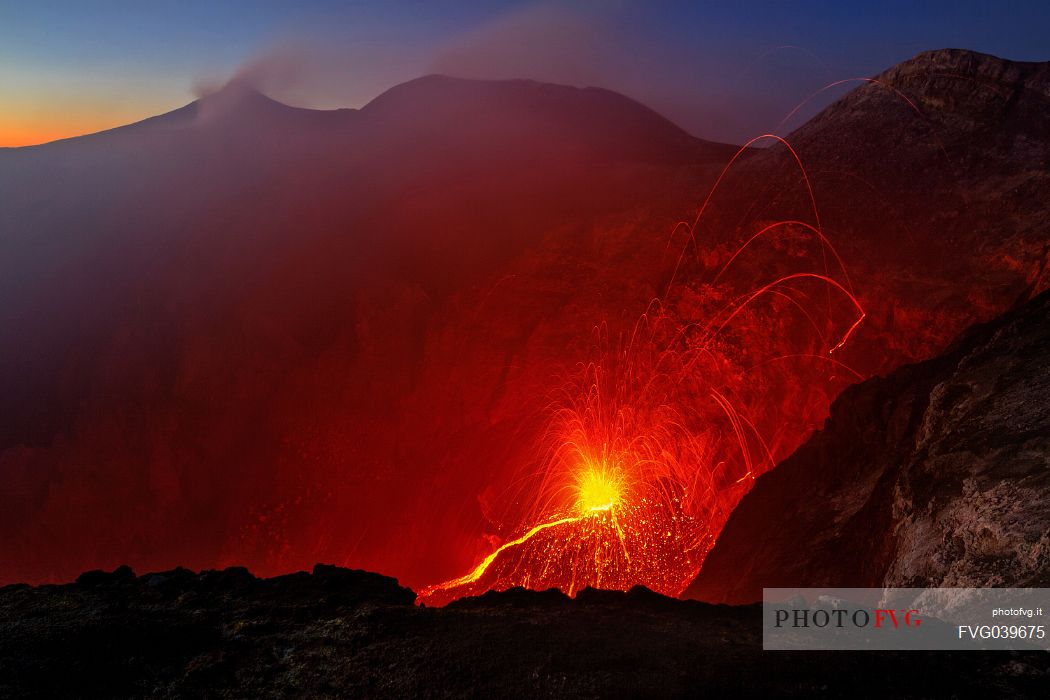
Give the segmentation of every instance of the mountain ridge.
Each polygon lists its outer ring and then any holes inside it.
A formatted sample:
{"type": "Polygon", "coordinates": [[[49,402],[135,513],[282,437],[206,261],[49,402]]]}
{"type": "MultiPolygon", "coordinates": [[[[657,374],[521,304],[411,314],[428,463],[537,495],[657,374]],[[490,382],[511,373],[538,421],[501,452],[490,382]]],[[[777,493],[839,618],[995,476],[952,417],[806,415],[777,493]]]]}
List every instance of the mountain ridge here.
{"type": "MultiPolygon", "coordinates": [[[[437,83],[496,87],[512,85],[551,88],[585,94],[605,94],[632,103],[670,123],[666,118],[642,103],[618,92],[600,87],[579,87],[524,78],[500,79],[475,79],[432,73],[408,80],[388,88],[358,108],[345,107],[322,109],[293,106],[271,98],[242,78],[234,77],[218,89],[204,94],[192,102],[164,113],[99,131],[67,137],[39,144],[13,147],[1,147],[0,152],[36,148],[83,138],[95,137],[129,128],[143,128],[179,117],[179,121],[192,121],[203,106],[216,101],[226,101],[231,92],[252,96],[251,101],[261,104],[264,100],[269,106],[318,115],[346,115],[378,108],[396,95],[422,85],[433,85],[437,83]]],[[[944,48],[924,51],[877,74],[871,81],[884,81],[895,85],[912,80],[916,74],[925,71],[928,75],[931,68],[960,68],[964,72],[956,75],[944,74],[945,78],[966,78],[965,73],[973,73],[994,86],[1040,90],[1043,97],[1050,101],[1050,61],[1019,61],[966,49],[944,48]]],[[[837,100],[808,121],[807,125],[818,123],[825,112],[841,100],[837,100]]],[[[710,143],[717,143],[687,132],[675,125],[678,129],[692,137],[710,143]]]]}
{"type": "Polygon", "coordinates": [[[323,119],[339,124],[360,115],[372,116],[379,112],[389,112],[394,103],[415,102],[406,106],[414,110],[420,109],[419,99],[425,97],[434,100],[436,92],[447,93],[452,91],[476,101],[511,95],[516,91],[540,94],[549,99],[554,98],[580,103],[590,100],[601,102],[601,106],[630,110],[654,124],[662,124],[680,132],[680,136],[715,145],[722,145],[693,136],[642,103],[615,91],[596,87],[577,87],[522,78],[493,80],[461,78],[438,74],[428,74],[392,86],[358,108],[319,109],[293,106],[270,97],[240,77],[232,79],[219,89],[205,94],[182,106],[163,113],[96,132],[68,137],[43,143],[0,149],[11,152],[36,149],[62,144],[76,143],[80,139],[94,139],[150,129],[170,129],[191,127],[218,115],[246,120],[297,116],[310,120],[313,126],[323,119]]]}

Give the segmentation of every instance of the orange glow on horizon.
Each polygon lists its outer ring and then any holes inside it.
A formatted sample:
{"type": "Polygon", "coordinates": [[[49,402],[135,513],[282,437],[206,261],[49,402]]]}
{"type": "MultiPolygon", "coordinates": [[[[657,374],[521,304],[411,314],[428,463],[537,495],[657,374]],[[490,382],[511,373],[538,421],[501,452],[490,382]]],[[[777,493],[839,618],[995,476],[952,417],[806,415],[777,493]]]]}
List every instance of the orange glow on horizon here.
{"type": "Polygon", "coordinates": [[[87,135],[123,126],[173,110],[191,101],[192,97],[181,95],[136,95],[135,99],[93,96],[90,100],[74,95],[62,98],[37,94],[33,91],[23,91],[13,94],[0,90],[0,103],[5,106],[0,112],[0,147],[18,147],[38,145],[58,140],[87,135]]]}
{"type": "Polygon", "coordinates": [[[45,144],[54,141],[86,135],[118,127],[136,121],[138,118],[115,116],[108,117],[94,116],[70,116],[66,118],[55,117],[42,121],[33,121],[25,118],[19,119],[18,115],[0,115],[0,147],[19,147],[45,144]]]}

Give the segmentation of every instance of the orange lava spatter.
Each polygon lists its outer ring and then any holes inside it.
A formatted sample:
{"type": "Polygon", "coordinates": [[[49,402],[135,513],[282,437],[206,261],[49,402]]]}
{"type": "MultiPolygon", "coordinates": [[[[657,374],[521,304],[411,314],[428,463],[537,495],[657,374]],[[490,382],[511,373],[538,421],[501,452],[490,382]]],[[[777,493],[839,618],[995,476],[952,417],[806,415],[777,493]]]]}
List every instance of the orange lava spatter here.
{"type": "Polygon", "coordinates": [[[695,577],[732,509],[760,475],[793,450],[823,419],[832,398],[857,376],[836,354],[845,347],[865,317],[842,262],[822,228],[813,193],[800,159],[783,138],[767,136],[783,145],[794,159],[812,205],[812,221],[776,221],[742,234],[735,246],[707,248],[710,260],[699,261],[701,223],[712,196],[737,158],[732,158],[692,221],[676,225],[671,240],[681,246],[665,292],[629,330],[612,337],[605,323],[596,327],[592,354],[564,385],[551,392],[545,437],[537,447],[533,470],[519,478],[520,489],[506,497],[520,506],[503,529],[502,543],[463,576],[422,589],[418,601],[437,606],[461,597],[518,586],[539,590],[558,588],[571,596],[586,587],[626,590],[639,584],[666,595],[678,595],[695,577]],[[779,255],[777,264],[748,264],[750,257],[761,245],[779,255]]]}

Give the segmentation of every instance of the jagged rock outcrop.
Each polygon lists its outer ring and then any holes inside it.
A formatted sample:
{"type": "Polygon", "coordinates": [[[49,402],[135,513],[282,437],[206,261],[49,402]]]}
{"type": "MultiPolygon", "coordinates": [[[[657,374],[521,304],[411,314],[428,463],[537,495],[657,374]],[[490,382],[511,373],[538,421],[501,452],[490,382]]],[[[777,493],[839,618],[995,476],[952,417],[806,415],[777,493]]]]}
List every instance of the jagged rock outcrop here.
{"type": "Polygon", "coordinates": [[[715,602],[744,603],[760,600],[763,586],[1050,586],[1050,352],[1050,293],[1044,293],[1024,306],[963,334],[944,355],[850,387],[834,404],[825,427],[772,472],[763,475],[733,513],[697,578],[684,596],[715,602]]]}

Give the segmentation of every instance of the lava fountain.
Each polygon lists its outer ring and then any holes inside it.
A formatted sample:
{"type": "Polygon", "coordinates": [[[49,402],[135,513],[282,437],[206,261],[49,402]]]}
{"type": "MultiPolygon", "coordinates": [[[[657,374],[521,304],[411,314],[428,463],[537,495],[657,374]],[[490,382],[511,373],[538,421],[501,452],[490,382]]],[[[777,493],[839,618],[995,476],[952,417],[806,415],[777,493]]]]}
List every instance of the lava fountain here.
{"type": "Polygon", "coordinates": [[[767,135],[783,144],[793,158],[811,202],[813,221],[770,221],[732,245],[697,245],[701,222],[716,190],[750,142],[727,164],[693,220],[676,225],[667,249],[677,251],[668,287],[627,332],[612,334],[604,322],[594,329],[593,352],[552,395],[547,410],[547,428],[530,472],[521,474],[507,500],[512,506],[504,541],[466,575],[423,589],[418,601],[436,606],[460,597],[517,586],[540,590],[557,587],[571,596],[585,587],[626,590],[639,584],[668,595],[678,595],[696,575],[732,509],[759,475],[792,451],[825,416],[831,399],[857,375],[834,357],[865,318],[841,259],[823,232],[810,182],[799,158],[783,138],[767,135]]]}

